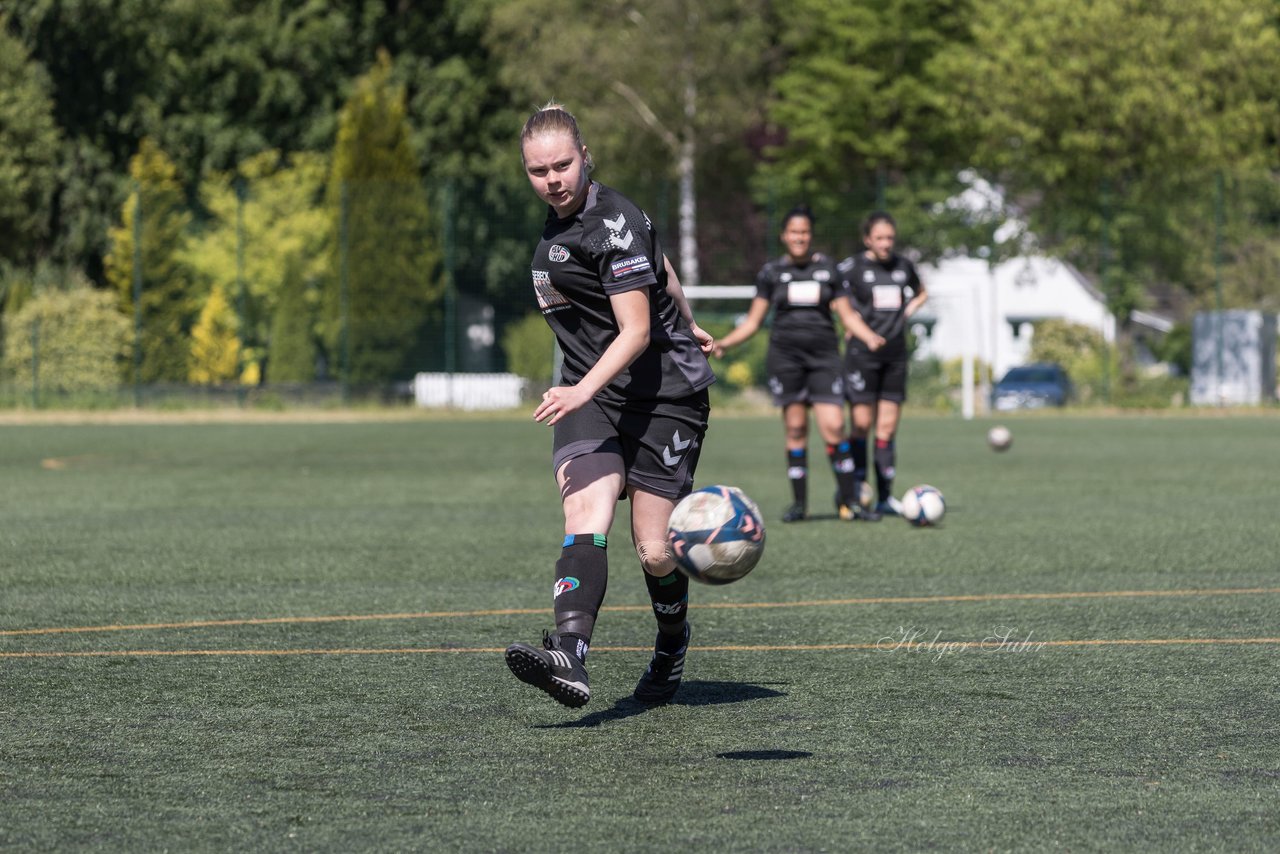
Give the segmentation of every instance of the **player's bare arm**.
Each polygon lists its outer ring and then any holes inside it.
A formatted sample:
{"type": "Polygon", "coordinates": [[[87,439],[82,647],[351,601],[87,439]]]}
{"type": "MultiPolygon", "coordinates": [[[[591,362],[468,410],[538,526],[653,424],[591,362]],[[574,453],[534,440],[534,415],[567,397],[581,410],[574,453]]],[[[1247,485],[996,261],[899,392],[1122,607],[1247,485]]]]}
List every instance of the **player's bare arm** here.
{"type": "Polygon", "coordinates": [[[664,254],[663,258],[667,279],[666,291],[671,297],[682,317],[689,325],[691,330],[703,353],[712,353],[715,345],[714,338],[697,324],[678,277],[668,257],[664,254]]]}
{"type": "Polygon", "coordinates": [[[854,310],[846,296],[842,295],[832,300],[831,305],[839,317],[843,325],[847,336],[855,337],[862,341],[873,352],[878,350],[885,345],[885,339],[874,331],[866,322],[858,312],[854,310]]]}
{"type": "Polygon", "coordinates": [[[768,300],[762,297],[754,297],[745,319],[727,335],[714,344],[712,353],[718,358],[723,357],[725,351],[751,338],[761,328],[770,308],[770,304],[768,300]]]}

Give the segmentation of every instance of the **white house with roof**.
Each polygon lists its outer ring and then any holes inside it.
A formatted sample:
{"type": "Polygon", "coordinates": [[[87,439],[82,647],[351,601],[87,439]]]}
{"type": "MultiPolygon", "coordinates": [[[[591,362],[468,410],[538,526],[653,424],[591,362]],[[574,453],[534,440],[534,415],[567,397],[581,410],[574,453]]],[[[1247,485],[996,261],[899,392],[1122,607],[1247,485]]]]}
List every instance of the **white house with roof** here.
{"type": "Polygon", "coordinates": [[[1059,319],[1087,326],[1101,334],[1108,343],[1114,341],[1116,325],[1101,293],[1073,266],[1034,251],[1035,237],[1027,233],[1025,224],[1009,216],[1001,191],[970,170],[959,176],[969,187],[946,203],[945,208],[962,212],[975,221],[1001,223],[994,233],[996,244],[1024,246],[1024,250],[994,264],[982,257],[952,257],[917,268],[930,298],[913,322],[918,341],[918,356],[950,360],[969,356],[990,365],[997,379],[1008,369],[1028,361],[1036,320],[1059,319]]]}
{"type": "Polygon", "coordinates": [[[963,358],[967,354],[991,366],[997,378],[1011,367],[1028,362],[1035,321],[1057,318],[1086,326],[1099,332],[1108,342],[1114,341],[1116,324],[1101,293],[1071,265],[1039,254],[1009,258],[993,265],[981,258],[955,257],[917,267],[930,299],[911,323],[918,340],[917,356],[947,360],[963,358]]]}

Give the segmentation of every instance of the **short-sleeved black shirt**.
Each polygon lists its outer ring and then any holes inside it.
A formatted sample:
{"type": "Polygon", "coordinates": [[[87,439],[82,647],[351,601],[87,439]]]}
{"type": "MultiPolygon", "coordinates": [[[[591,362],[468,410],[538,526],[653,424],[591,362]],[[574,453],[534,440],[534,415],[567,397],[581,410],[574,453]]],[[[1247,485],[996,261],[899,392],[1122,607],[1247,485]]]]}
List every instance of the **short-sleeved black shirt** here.
{"type": "MultiPolygon", "coordinates": [[[[912,298],[923,289],[914,265],[910,260],[894,253],[887,262],[881,262],[862,252],[839,263],[838,269],[853,307],[873,330],[887,341],[885,346],[871,355],[882,360],[903,359],[907,357],[905,308],[912,298]]],[[[848,344],[849,349],[869,354],[865,343],[853,337],[848,344]]]]}
{"type": "Polygon", "coordinates": [[[619,192],[593,181],[581,210],[563,220],[550,208],[544,230],[532,262],[532,280],[541,312],[555,334],[564,356],[562,383],[576,385],[597,362],[615,338],[619,329],[609,301],[610,296],[641,288],[648,290],[650,306],[650,345],[598,395],[616,401],[681,399],[709,386],[716,380],[707,360],[666,289],[667,277],[658,236],[646,214],[619,192]]]}
{"type": "Polygon", "coordinates": [[[841,279],[830,259],[820,253],[814,253],[806,263],[798,264],[786,255],[768,262],[759,272],[756,282],[756,297],[768,300],[773,316],[770,340],[771,346],[813,352],[830,348],[838,352],[838,343],[830,305],[835,297],[843,296],[841,279]]]}

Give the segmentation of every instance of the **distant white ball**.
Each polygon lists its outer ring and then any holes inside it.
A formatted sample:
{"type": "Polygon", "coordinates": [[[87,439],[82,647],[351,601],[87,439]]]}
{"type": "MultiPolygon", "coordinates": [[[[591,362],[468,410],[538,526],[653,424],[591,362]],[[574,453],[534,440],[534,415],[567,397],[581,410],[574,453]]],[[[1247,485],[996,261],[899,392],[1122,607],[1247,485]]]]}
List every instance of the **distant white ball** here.
{"type": "Polygon", "coordinates": [[[907,522],[915,526],[922,527],[936,524],[941,521],[945,513],[945,499],[939,490],[929,485],[918,485],[907,490],[901,498],[902,516],[907,522]]]}
{"type": "Polygon", "coordinates": [[[680,501],[674,509],[669,522],[668,539],[678,569],[696,581],[711,584],[726,584],[740,579],[752,570],[759,561],[764,549],[765,531],[759,507],[737,487],[717,485],[696,490],[680,501]]]}
{"type": "Polygon", "coordinates": [[[1012,433],[1008,428],[1002,425],[996,425],[989,430],[987,436],[987,441],[991,448],[997,451],[1005,451],[1011,446],[1012,440],[1012,433]]]}

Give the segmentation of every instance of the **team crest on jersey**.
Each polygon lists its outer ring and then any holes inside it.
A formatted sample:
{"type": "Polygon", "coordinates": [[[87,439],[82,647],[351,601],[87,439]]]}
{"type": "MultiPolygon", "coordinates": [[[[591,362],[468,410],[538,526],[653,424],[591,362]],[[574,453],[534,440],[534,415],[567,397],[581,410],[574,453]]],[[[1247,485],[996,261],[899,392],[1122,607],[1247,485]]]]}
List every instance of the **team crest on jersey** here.
{"type": "Polygon", "coordinates": [[[781,284],[786,284],[790,282],[793,277],[791,273],[783,273],[779,276],[781,284]]]}
{"type": "Polygon", "coordinates": [[[610,231],[610,245],[622,250],[630,249],[634,236],[626,226],[625,216],[620,212],[614,220],[603,217],[603,221],[610,231]]]}
{"type": "Polygon", "coordinates": [[[892,273],[891,277],[894,282],[899,284],[904,283],[907,279],[907,275],[905,271],[900,269],[895,269],[892,273]]]}
{"type": "Polygon", "coordinates": [[[820,269],[813,272],[813,279],[819,282],[826,282],[830,280],[830,271],[821,269],[820,269]]]}
{"type": "Polygon", "coordinates": [[[548,256],[551,261],[557,263],[562,263],[568,260],[570,256],[569,250],[563,246],[557,244],[551,246],[549,250],[548,256]]]}
{"type": "Polygon", "coordinates": [[[867,269],[869,270],[864,270],[863,277],[863,281],[867,283],[873,283],[876,279],[874,271],[867,269]]]}
{"type": "Polygon", "coordinates": [[[569,304],[569,300],[552,285],[549,271],[533,269],[532,274],[533,285],[540,309],[544,313],[569,304]]]}

